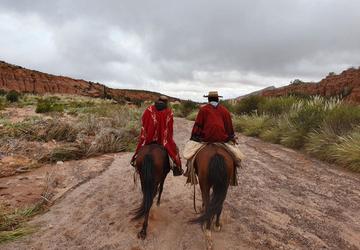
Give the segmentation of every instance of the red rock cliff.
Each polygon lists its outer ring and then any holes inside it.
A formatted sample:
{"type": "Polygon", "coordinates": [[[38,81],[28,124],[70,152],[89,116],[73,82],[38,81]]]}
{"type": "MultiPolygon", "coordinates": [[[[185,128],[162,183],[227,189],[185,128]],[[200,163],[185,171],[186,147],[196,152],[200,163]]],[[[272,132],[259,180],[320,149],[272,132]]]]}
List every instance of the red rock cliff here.
{"type": "Polygon", "coordinates": [[[351,102],[356,103],[360,103],[360,69],[351,68],[342,72],[341,74],[337,75],[330,75],[323,79],[317,83],[309,83],[291,84],[287,86],[266,91],[262,92],[262,96],[282,96],[290,94],[320,95],[326,97],[339,96],[343,96],[345,100],[351,102]]]}
{"type": "MultiPolygon", "coordinates": [[[[148,91],[134,90],[114,89],[106,87],[102,84],[61,76],[57,76],[36,71],[27,69],[0,61],[0,89],[7,91],[14,90],[24,93],[45,94],[45,93],[72,94],[93,97],[103,97],[106,95],[118,100],[127,101],[133,101],[156,100],[160,94],[158,93],[148,91]]],[[[170,97],[171,102],[178,99],[170,97]]]]}

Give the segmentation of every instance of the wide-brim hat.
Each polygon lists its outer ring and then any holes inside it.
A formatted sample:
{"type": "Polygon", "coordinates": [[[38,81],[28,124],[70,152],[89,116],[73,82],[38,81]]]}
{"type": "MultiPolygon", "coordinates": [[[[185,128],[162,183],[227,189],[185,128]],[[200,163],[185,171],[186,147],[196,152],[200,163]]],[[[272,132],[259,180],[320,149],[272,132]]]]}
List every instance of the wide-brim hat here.
{"type": "Polygon", "coordinates": [[[159,98],[159,101],[168,102],[168,97],[163,95],[162,94],[159,98]]]}
{"type": "Polygon", "coordinates": [[[221,98],[224,96],[219,96],[217,91],[211,91],[207,94],[209,95],[206,95],[202,96],[207,98],[210,97],[221,98]]]}

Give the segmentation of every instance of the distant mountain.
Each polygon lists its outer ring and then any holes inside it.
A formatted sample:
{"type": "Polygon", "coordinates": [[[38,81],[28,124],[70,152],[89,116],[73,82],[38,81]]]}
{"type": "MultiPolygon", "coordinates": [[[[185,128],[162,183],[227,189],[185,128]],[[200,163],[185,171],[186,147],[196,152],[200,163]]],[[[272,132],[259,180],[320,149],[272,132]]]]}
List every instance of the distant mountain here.
{"type": "Polygon", "coordinates": [[[345,99],[343,100],[354,103],[360,103],[360,67],[358,68],[350,68],[344,71],[338,75],[332,72],[318,83],[308,82],[303,82],[299,80],[295,80],[290,84],[286,86],[270,90],[262,91],[261,96],[283,96],[292,94],[299,95],[318,95],[326,97],[332,97],[341,96],[345,99]]]}
{"type": "Polygon", "coordinates": [[[249,96],[260,95],[263,93],[263,92],[272,90],[277,89],[273,86],[269,86],[271,87],[267,87],[263,89],[253,92],[250,93],[242,96],[240,96],[234,99],[236,100],[240,100],[249,96]]]}
{"type": "MultiPolygon", "coordinates": [[[[0,61],[0,90],[8,91],[13,90],[23,93],[43,94],[47,93],[58,94],[71,94],[92,97],[111,98],[120,102],[154,101],[159,97],[160,93],[148,91],[140,90],[116,89],[107,87],[103,84],[61,76],[57,76],[33,70],[31,70],[15,65],[0,61]]],[[[169,97],[170,101],[175,101],[179,98],[169,97]]]]}

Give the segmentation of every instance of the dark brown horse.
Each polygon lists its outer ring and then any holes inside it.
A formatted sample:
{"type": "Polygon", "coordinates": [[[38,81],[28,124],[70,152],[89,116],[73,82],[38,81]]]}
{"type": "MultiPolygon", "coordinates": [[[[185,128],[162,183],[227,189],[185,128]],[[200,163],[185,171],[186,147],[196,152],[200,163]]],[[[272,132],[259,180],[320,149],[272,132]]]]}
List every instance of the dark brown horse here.
{"type": "Polygon", "coordinates": [[[138,234],[138,238],[142,239],[146,238],[148,222],[149,212],[156,194],[158,193],[158,197],[157,204],[159,206],[164,183],[166,177],[170,169],[169,157],[164,147],[160,145],[156,144],[151,144],[143,147],[139,152],[136,161],[136,169],[140,176],[143,198],[141,205],[134,211],[134,216],[133,220],[139,219],[144,217],[144,221],[142,229],[138,234]]]}
{"type": "Polygon", "coordinates": [[[213,218],[216,216],[215,228],[216,232],[221,230],[220,217],[222,210],[224,201],[226,197],[230,179],[233,178],[235,165],[232,156],[223,148],[210,143],[198,153],[195,160],[195,170],[197,174],[202,194],[203,208],[203,213],[197,218],[190,221],[192,222],[202,224],[204,229],[206,229],[210,235],[210,229],[213,218]],[[212,193],[210,198],[210,190],[212,187],[212,193]]]}

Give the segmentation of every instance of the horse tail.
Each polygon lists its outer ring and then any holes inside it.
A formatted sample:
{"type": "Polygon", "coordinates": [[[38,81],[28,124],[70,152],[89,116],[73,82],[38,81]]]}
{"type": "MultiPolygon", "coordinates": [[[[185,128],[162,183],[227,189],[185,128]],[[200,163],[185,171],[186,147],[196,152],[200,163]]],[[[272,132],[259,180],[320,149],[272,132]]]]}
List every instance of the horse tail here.
{"type": "Polygon", "coordinates": [[[209,164],[208,177],[209,184],[213,186],[213,190],[210,201],[206,210],[201,216],[191,221],[193,223],[197,223],[201,224],[208,220],[213,218],[216,214],[221,212],[223,205],[225,199],[227,194],[228,186],[227,178],[228,178],[226,167],[225,160],[223,156],[219,154],[215,154],[211,159],[209,164]]]}
{"type": "Polygon", "coordinates": [[[146,154],[144,158],[143,163],[140,170],[140,174],[142,178],[142,183],[141,183],[143,195],[143,200],[141,204],[138,208],[134,210],[134,215],[133,220],[139,219],[149,212],[152,205],[155,192],[155,186],[154,165],[154,161],[152,155],[148,154],[146,154]]]}

